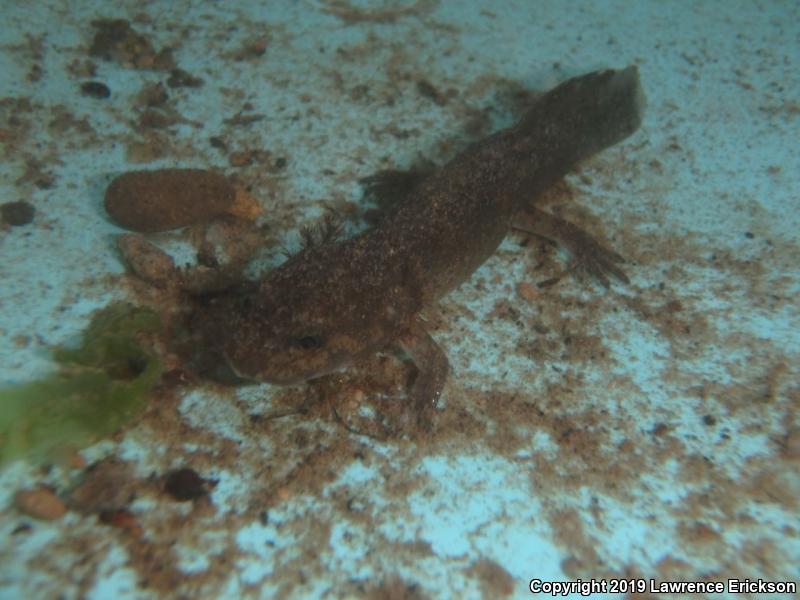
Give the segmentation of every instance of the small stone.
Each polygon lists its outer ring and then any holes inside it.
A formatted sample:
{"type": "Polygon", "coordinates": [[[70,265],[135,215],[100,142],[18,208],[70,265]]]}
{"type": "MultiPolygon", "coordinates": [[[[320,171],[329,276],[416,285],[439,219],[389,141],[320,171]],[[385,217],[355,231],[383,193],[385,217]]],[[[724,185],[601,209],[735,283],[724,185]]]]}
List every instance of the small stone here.
{"type": "Polygon", "coordinates": [[[230,154],[228,158],[230,166],[239,167],[243,167],[250,166],[254,161],[254,156],[251,152],[243,151],[235,151],[230,154]]]}
{"type": "Polygon", "coordinates": [[[215,148],[223,151],[227,150],[227,146],[224,140],[220,137],[216,136],[213,136],[209,138],[210,145],[215,148]]]}
{"type": "Polygon", "coordinates": [[[84,95],[98,99],[105,99],[110,97],[111,91],[109,87],[102,82],[94,81],[89,81],[81,84],[81,91],[84,95]]]}
{"type": "Polygon", "coordinates": [[[15,506],[22,512],[31,517],[44,520],[55,520],[61,518],[67,511],[66,505],[58,498],[52,490],[44,487],[40,487],[32,490],[22,490],[16,493],[14,499],[15,506]]]}
{"type": "Polygon", "coordinates": [[[135,538],[141,538],[143,534],[143,529],[134,515],[128,509],[117,509],[113,510],[105,510],[100,512],[98,516],[100,522],[122,530],[135,538]]]}
{"type": "Polygon", "coordinates": [[[30,204],[24,201],[19,201],[15,202],[10,202],[0,205],[0,212],[3,222],[12,226],[22,226],[31,223],[35,214],[35,208],[30,204]]]}
{"type": "Polygon", "coordinates": [[[183,468],[170,472],[167,476],[165,482],[165,491],[175,499],[181,501],[191,501],[202,497],[208,494],[207,486],[210,482],[202,478],[193,469],[187,468],[183,468]]]}
{"type": "Polygon", "coordinates": [[[161,169],[148,171],[131,171],[116,177],[108,187],[105,196],[105,208],[114,221],[121,226],[138,232],[147,233],[165,231],[197,223],[207,222],[228,211],[234,202],[235,190],[223,175],[210,171],[198,169],[161,169]]]}
{"type": "Polygon", "coordinates": [[[243,189],[236,188],[235,200],[228,212],[230,214],[249,221],[253,221],[261,215],[262,211],[256,199],[243,189]]]}
{"type": "Polygon", "coordinates": [[[124,258],[125,262],[138,277],[157,285],[166,285],[177,276],[173,259],[166,253],[139,235],[135,234],[122,234],[117,239],[117,244],[124,258]]]}
{"type": "Polygon", "coordinates": [[[233,58],[240,61],[254,59],[258,58],[264,55],[269,43],[269,39],[265,37],[250,41],[242,46],[240,49],[233,54],[233,58]]]}

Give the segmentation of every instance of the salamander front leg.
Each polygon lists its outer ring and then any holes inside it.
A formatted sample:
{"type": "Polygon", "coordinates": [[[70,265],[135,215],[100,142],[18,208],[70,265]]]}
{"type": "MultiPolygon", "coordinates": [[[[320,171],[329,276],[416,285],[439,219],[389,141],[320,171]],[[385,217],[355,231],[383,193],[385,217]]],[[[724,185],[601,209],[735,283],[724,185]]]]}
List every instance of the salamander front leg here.
{"type": "Polygon", "coordinates": [[[609,275],[625,283],[629,283],[628,278],[618,264],[624,262],[624,258],[612,250],[603,246],[588,233],[569,222],[538,209],[528,208],[518,213],[512,221],[512,228],[550,239],[567,250],[571,256],[571,269],[579,275],[587,274],[595,278],[605,287],[609,287],[609,275]]]}
{"type": "Polygon", "coordinates": [[[421,429],[427,431],[431,429],[431,413],[442,392],[449,370],[449,363],[447,357],[441,348],[430,336],[419,321],[415,320],[397,341],[399,347],[407,353],[418,370],[418,374],[413,384],[411,392],[412,405],[405,415],[403,421],[403,429],[407,429],[411,419],[415,418],[417,426],[421,429]]]}

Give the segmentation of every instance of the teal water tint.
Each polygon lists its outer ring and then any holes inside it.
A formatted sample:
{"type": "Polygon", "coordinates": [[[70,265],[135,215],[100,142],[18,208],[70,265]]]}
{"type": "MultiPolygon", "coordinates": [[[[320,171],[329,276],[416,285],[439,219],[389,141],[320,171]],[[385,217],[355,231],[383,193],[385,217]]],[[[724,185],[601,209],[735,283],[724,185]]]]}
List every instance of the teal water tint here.
{"type": "MultiPolygon", "coordinates": [[[[210,3],[189,1],[109,4],[41,1],[0,3],[0,204],[24,203],[35,211],[27,224],[3,208],[0,250],[0,457],[37,456],[4,462],[0,481],[0,598],[85,598],[531,598],[530,580],[569,582],[624,578],[630,581],[799,581],[800,319],[800,198],[798,6],[796,2],[560,1],[373,0],[210,3]],[[176,368],[170,385],[144,396],[160,376],[159,361],[138,345],[132,331],[158,331],[150,312],[92,325],[78,350],[50,352],[79,338],[93,309],[115,302],[150,302],[171,319],[179,313],[166,292],[126,276],[102,199],[111,178],[132,168],[215,168],[261,204],[264,245],[249,276],[281,264],[281,246],[295,247],[302,227],[313,224],[332,206],[358,230],[371,221],[359,179],[382,170],[444,163],[468,144],[512,123],[535,93],[583,72],[637,65],[647,99],[644,123],[632,138],[583,163],[537,205],[581,227],[624,257],[629,284],[605,287],[574,277],[566,251],[514,231],[469,281],[425,312],[426,327],[449,357],[451,370],[431,433],[419,440],[363,435],[356,426],[396,415],[416,372],[400,355],[391,352],[298,387],[224,385],[176,368]],[[59,521],[36,521],[13,505],[16,491],[44,485],[70,508],[59,521]],[[190,467],[209,485],[200,500],[180,502],[163,489],[167,473],[190,467]],[[102,501],[109,489],[132,491],[105,513],[78,503],[73,490],[89,480],[102,501]],[[74,468],[53,458],[53,449],[97,441],[81,450],[87,466],[74,468]],[[118,462],[121,479],[97,476],[118,462]],[[111,38],[94,46],[103,27],[111,38]]],[[[183,231],[149,237],[183,263],[197,263],[196,234],[183,231]]],[[[755,591],[752,598],[789,598],[791,594],[755,591]]],[[[172,369],[179,359],[167,352],[159,358],[172,369]]]]}

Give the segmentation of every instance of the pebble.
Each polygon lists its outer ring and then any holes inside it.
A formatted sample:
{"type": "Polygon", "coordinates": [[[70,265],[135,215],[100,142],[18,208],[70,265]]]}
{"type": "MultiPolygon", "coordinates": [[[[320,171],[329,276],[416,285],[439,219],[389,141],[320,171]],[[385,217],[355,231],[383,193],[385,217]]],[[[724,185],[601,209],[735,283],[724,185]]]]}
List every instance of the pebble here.
{"type": "Polygon", "coordinates": [[[122,234],[117,239],[117,244],[127,264],[136,275],[145,280],[157,285],[165,285],[177,277],[177,272],[172,258],[167,254],[138,234],[122,234]]]}
{"type": "Polygon", "coordinates": [[[165,483],[165,491],[176,500],[181,501],[189,501],[198,499],[208,494],[208,486],[215,484],[203,478],[195,471],[189,468],[182,468],[171,472],[166,476],[165,483]]]}
{"type": "Polygon", "coordinates": [[[111,92],[108,86],[101,82],[95,81],[87,81],[81,85],[81,92],[87,96],[99,99],[105,99],[110,97],[111,92]]]}
{"type": "Polygon", "coordinates": [[[107,212],[116,223],[125,228],[144,233],[166,231],[197,223],[207,222],[220,215],[229,211],[236,197],[235,189],[222,174],[200,169],[161,169],[157,170],[127,172],[115,178],[107,188],[104,202],[107,212]]]}
{"type": "Polygon", "coordinates": [[[21,490],[16,493],[14,499],[14,503],[18,510],[31,517],[44,520],[55,520],[60,518],[66,513],[67,509],[66,505],[57,497],[53,491],[47,488],[41,487],[35,489],[25,490],[21,490]]]}
{"type": "Polygon", "coordinates": [[[539,291],[531,284],[526,282],[518,283],[516,291],[520,297],[529,302],[533,302],[537,300],[541,295],[539,291]]]}
{"type": "Polygon", "coordinates": [[[33,220],[35,213],[35,208],[30,204],[24,201],[19,201],[15,202],[10,202],[0,205],[0,215],[2,215],[2,221],[11,226],[20,226],[29,224],[33,220]]]}

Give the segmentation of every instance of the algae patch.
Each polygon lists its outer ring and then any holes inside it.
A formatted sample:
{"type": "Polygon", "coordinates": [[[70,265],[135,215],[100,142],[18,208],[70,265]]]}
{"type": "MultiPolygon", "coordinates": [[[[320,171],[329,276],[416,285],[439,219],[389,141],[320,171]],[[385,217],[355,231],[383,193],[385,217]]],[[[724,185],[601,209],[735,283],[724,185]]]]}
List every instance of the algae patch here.
{"type": "Polygon", "coordinates": [[[137,340],[137,334],[160,332],[161,324],[159,317],[151,310],[126,304],[113,304],[95,313],[83,336],[81,344],[75,349],[55,348],[52,355],[60,367],[59,373],[43,380],[0,390],[0,463],[23,456],[36,460],[51,458],[53,453],[63,449],[83,447],[115,431],[128,422],[144,408],[148,392],[160,377],[161,365],[157,357],[143,348],[137,340]]]}

